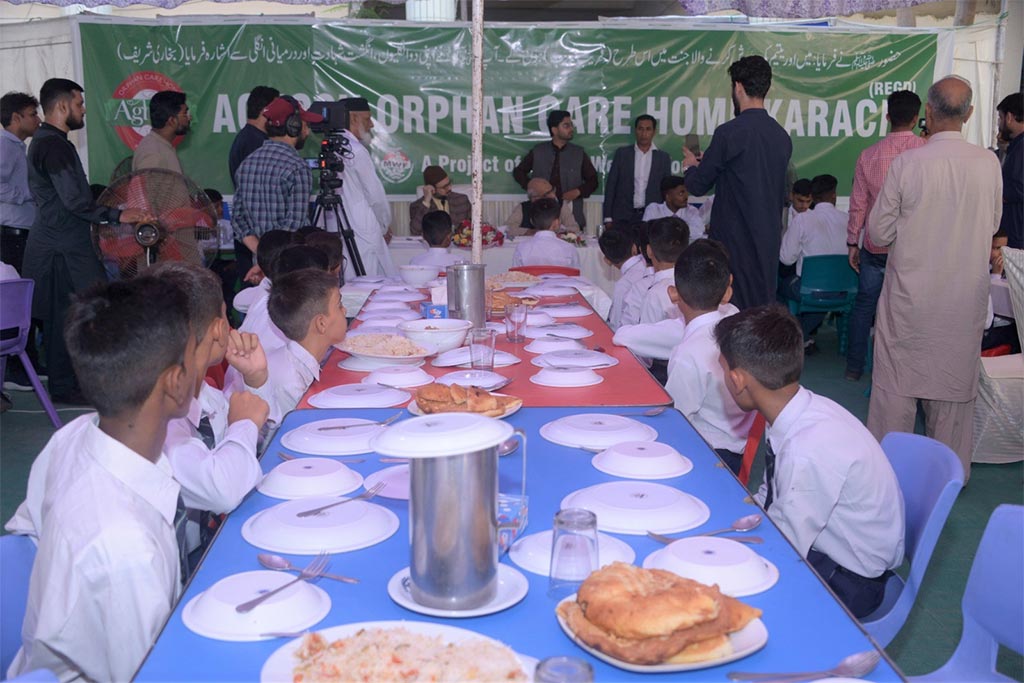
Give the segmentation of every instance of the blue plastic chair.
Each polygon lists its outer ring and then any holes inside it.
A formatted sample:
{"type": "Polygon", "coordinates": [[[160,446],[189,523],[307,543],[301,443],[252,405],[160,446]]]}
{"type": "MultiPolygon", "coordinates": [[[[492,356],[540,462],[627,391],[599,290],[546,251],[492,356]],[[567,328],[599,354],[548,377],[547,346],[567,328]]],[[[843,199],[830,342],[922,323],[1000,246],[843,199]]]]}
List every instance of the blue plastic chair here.
{"type": "Polygon", "coordinates": [[[1024,506],[1002,505],[995,509],[986,527],[975,557],[962,600],[963,630],[959,644],[951,657],[943,667],[931,673],[910,679],[916,681],[969,681],[979,683],[990,681],[1013,681],[995,670],[999,645],[1004,646],[1019,654],[1024,654],[1024,541],[1024,506]]]}
{"type": "Polygon", "coordinates": [[[894,573],[887,581],[882,604],[872,613],[861,620],[864,627],[883,648],[894,639],[904,624],[915,601],[935,546],[963,483],[963,467],[957,455],[946,445],[927,437],[913,434],[893,432],[883,438],[881,445],[897,477],[904,501],[905,513],[905,554],[910,563],[910,571],[906,581],[894,573]]]}
{"type": "Polygon", "coordinates": [[[800,301],[787,301],[791,313],[796,316],[802,313],[832,312],[837,314],[836,326],[839,337],[839,354],[845,354],[846,350],[849,314],[852,309],[858,288],[858,274],[850,267],[847,254],[835,255],[808,256],[803,258],[800,280],[800,301]]]}
{"type": "Polygon", "coordinates": [[[4,676],[21,645],[22,624],[26,607],[32,566],[36,553],[36,545],[29,536],[9,535],[0,536],[0,617],[0,677],[4,676]]]}
{"type": "Polygon", "coordinates": [[[33,280],[24,278],[0,281],[0,309],[3,313],[0,322],[0,328],[17,328],[18,335],[10,339],[0,340],[0,378],[4,374],[7,356],[14,355],[19,358],[38,398],[56,430],[62,427],[62,423],[26,352],[31,321],[31,307],[34,284],[33,280]]]}

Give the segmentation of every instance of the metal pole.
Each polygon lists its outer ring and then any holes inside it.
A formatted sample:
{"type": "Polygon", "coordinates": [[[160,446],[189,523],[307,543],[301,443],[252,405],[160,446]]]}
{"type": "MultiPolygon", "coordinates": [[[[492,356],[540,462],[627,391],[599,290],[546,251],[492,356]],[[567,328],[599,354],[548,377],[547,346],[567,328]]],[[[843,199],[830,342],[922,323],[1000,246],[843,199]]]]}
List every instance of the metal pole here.
{"type": "MultiPolygon", "coordinates": [[[[1005,39],[1006,25],[1008,18],[1008,0],[1002,0],[999,16],[997,20],[997,29],[995,51],[995,60],[992,84],[992,116],[994,120],[998,117],[997,106],[1001,100],[1000,95],[1001,77],[1005,59],[1005,39]]],[[[998,148],[998,126],[994,126],[991,138],[992,148],[998,148]]]]}
{"type": "Polygon", "coordinates": [[[473,0],[472,21],[471,29],[472,37],[472,118],[473,122],[471,160],[472,186],[472,262],[476,264],[482,263],[482,234],[481,230],[482,216],[483,186],[483,34],[484,0],[473,0]]]}

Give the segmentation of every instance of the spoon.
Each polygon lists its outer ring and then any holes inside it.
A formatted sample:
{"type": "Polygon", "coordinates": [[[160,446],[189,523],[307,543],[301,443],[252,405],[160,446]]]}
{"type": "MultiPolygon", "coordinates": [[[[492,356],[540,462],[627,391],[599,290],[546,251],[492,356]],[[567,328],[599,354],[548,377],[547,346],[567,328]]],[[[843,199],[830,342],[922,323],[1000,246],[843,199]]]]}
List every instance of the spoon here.
{"type": "Polygon", "coordinates": [[[615,415],[628,417],[635,416],[641,416],[650,417],[659,415],[665,412],[670,406],[661,406],[659,407],[651,408],[638,413],[618,413],[615,415]]]}
{"type": "Polygon", "coordinates": [[[512,437],[499,444],[498,449],[498,456],[504,456],[509,455],[515,452],[519,446],[519,439],[512,437]]]}
{"type": "MultiPolygon", "coordinates": [[[[667,536],[649,531],[645,534],[653,540],[667,545],[683,539],[667,536]]],[[[763,544],[764,538],[757,536],[738,536],[736,537],[729,537],[729,540],[747,544],[763,544]]]]}
{"type": "MultiPolygon", "coordinates": [[[[365,459],[361,458],[354,458],[350,456],[331,456],[337,458],[345,458],[345,464],[356,464],[365,462],[365,459]]],[[[298,459],[298,457],[279,450],[278,455],[283,461],[289,461],[298,459]]]]}
{"type": "Polygon", "coordinates": [[[697,536],[712,536],[724,533],[735,532],[744,532],[752,530],[760,525],[763,517],[759,514],[752,514],[740,518],[734,521],[730,527],[723,529],[697,534],[697,536]]]}
{"type": "Polygon", "coordinates": [[[880,661],[881,655],[876,651],[863,651],[847,656],[832,669],[819,671],[787,673],[764,673],[730,672],[726,675],[730,680],[739,681],[765,681],[769,680],[789,682],[807,680],[828,677],[860,678],[872,672],[880,661]]]}
{"type": "MultiPolygon", "coordinates": [[[[287,559],[277,555],[266,553],[260,553],[256,556],[259,562],[265,568],[278,571],[301,571],[301,568],[295,566],[287,559]]],[[[358,579],[335,574],[323,573],[321,577],[335,580],[346,583],[355,584],[359,583],[358,579]]]]}

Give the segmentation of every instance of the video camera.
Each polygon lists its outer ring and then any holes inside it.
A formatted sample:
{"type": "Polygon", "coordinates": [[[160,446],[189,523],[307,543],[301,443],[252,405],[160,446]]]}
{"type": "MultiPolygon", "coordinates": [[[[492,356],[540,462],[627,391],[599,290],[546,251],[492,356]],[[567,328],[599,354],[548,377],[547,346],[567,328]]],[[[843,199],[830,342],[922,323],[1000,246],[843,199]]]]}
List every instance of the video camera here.
{"type": "Polygon", "coordinates": [[[310,124],[310,128],[313,132],[323,135],[317,162],[321,192],[335,190],[342,185],[342,179],[338,176],[345,171],[345,159],[352,156],[349,140],[343,135],[349,124],[349,114],[343,102],[320,101],[311,103],[309,110],[323,117],[323,122],[310,124]]]}

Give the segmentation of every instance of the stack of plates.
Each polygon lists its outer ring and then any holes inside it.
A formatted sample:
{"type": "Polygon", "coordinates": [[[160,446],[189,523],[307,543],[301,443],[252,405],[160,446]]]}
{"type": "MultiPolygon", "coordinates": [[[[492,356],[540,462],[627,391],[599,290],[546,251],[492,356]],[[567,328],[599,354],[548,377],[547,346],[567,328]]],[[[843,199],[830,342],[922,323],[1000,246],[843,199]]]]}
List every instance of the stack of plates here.
{"type": "Polygon", "coordinates": [[[289,431],[281,438],[281,444],[284,448],[301,453],[332,456],[351,455],[372,452],[368,441],[385,427],[373,421],[357,418],[331,418],[307,423],[289,431]],[[349,426],[350,425],[366,425],[352,427],[345,429],[324,429],[331,427],[349,426]]]}
{"type": "Polygon", "coordinates": [[[777,582],[779,575],[777,567],[742,543],[727,538],[696,536],[678,540],[648,556],[643,563],[644,568],[663,569],[708,585],[717,584],[722,593],[734,597],[748,596],[768,590],[777,582]]]}
{"type": "Polygon", "coordinates": [[[315,394],[309,398],[309,404],[317,408],[376,408],[402,405],[410,400],[411,395],[407,392],[374,384],[347,384],[335,386],[315,394]]]}
{"type": "Polygon", "coordinates": [[[616,444],[594,456],[591,463],[598,470],[614,476],[635,479],[665,479],[677,477],[687,474],[693,467],[693,463],[669,445],[653,441],[630,441],[616,444]]]}
{"type": "MultiPolygon", "coordinates": [[[[548,530],[526,536],[516,541],[509,550],[509,558],[524,570],[543,576],[549,576],[552,540],[552,530],[548,530]]],[[[623,562],[632,564],[636,556],[632,548],[623,541],[598,531],[598,558],[602,567],[615,562],[623,562]]]]}
{"type": "Polygon", "coordinates": [[[630,441],[654,441],[658,435],[655,429],[634,419],[613,414],[595,413],[581,413],[560,418],[541,426],[540,435],[547,440],[560,445],[601,451],[619,443],[630,441]]]}
{"type": "Polygon", "coordinates": [[[556,324],[540,326],[528,325],[525,329],[524,335],[528,338],[534,339],[551,336],[557,338],[581,339],[594,335],[593,331],[579,325],[571,323],[564,323],[562,324],[556,324]]]}
{"type": "Polygon", "coordinates": [[[592,386],[603,382],[604,378],[591,369],[583,367],[544,367],[540,372],[530,377],[530,382],[542,386],[566,388],[575,388],[592,386]]]}
{"type": "Polygon", "coordinates": [[[608,354],[588,349],[569,349],[548,352],[532,359],[532,364],[541,367],[563,366],[568,367],[593,368],[617,365],[619,361],[608,354]]]}
{"type": "Polygon", "coordinates": [[[270,497],[289,500],[317,496],[340,496],[358,489],[363,483],[363,477],[338,461],[317,457],[309,457],[282,462],[266,475],[257,487],[258,491],[270,497]]]}
{"type": "Polygon", "coordinates": [[[324,551],[331,554],[356,550],[374,545],[390,537],[400,526],[396,515],[386,508],[363,500],[357,500],[339,505],[312,516],[298,517],[298,513],[340,501],[338,497],[316,497],[287,501],[256,513],[243,524],[242,535],[245,540],[256,547],[284,554],[303,554],[314,555],[324,551]]]}
{"type": "Polygon", "coordinates": [[[561,508],[584,508],[596,514],[599,529],[612,533],[643,535],[648,531],[665,534],[684,531],[697,527],[709,519],[710,511],[706,504],[696,497],[665,485],[639,481],[604,483],[578,490],[566,496],[561,502],[561,508]]]}
{"type": "Polygon", "coordinates": [[[481,370],[460,370],[458,371],[450,372],[436,379],[437,383],[449,386],[453,384],[458,384],[464,386],[473,386],[488,390],[492,387],[505,382],[506,377],[497,373],[481,370]]]}
{"type": "Polygon", "coordinates": [[[578,350],[585,348],[582,343],[573,339],[563,339],[555,337],[540,337],[533,340],[531,343],[524,347],[527,352],[538,354],[543,354],[555,351],[578,350]]]}
{"type": "MultiPolygon", "coordinates": [[[[382,360],[354,355],[350,355],[345,359],[337,364],[339,367],[346,370],[358,372],[368,372],[393,365],[394,359],[386,359],[382,360]]],[[[420,367],[426,362],[422,358],[418,358],[409,362],[402,361],[402,364],[414,367],[420,367]]],[[[391,333],[398,334],[397,328],[385,328],[391,333]]]]}
{"type": "MultiPolygon", "coordinates": [[[[471,361],[469,346],[464,346],[439,354],[431,363],[436,367],[440,367],[469,366],[471,361]]],[[[505,367],[519,363],[522,360],[510,353],[496,349],[494,360],[494,367],[505,367]]]]}

